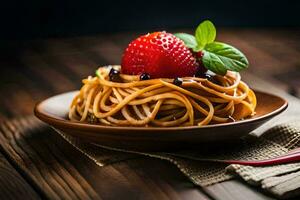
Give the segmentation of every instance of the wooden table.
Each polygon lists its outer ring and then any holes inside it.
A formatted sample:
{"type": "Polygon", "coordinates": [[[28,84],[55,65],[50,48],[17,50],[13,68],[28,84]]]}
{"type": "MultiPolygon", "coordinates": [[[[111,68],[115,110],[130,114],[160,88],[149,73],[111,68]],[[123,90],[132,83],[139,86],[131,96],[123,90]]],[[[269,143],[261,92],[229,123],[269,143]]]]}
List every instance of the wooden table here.
{"type": "MultiPolygon", "coordinates": [[[[218,199],[273,199],[257,188],[247,185],[241,180],[231,180],[203,188],[196,187],[172,165],[164,161],[142,157],[135,158],[125,162],[120,162],[101,168],[51,131],[47,130],[37,137],[26,136],[22,137],[18,131],[5,135],[0,134],[0,199],[42,199],[46,198],[81,199],[218,199]]],[[[98,65],[120,63],[121,54],[127,43],[138,35],[126,32],[121,34],[103,35],[62,39],[51,39],[28,41],[1,41],[0,74],[0,121],[31,114],[33,107],[36,102],[49,96],[79,88],[83,77],[93,74],[98,65]]],[[[287,98],[291,104],[285,115],[300,116],[300,100],[288,94],[299,95],[300,75],[300,29],[290,30],[221,29],[217,38],[221,41],[227,41],[241,49],[248,57],[251,64],[249,70],[242,75],[245,80],[255,87],[279,94],[287,98]]],[[[282,122],[284,118],[277,118],[277,123],[282,122]]]]}

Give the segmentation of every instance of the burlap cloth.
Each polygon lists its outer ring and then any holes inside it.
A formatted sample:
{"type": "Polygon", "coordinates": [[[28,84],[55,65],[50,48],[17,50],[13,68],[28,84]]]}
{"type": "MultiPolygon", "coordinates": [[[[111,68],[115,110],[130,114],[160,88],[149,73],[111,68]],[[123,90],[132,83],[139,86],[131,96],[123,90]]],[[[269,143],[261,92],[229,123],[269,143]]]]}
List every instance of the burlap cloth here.
{"type": "Polygon", "coordinates": [[[201,186],[207,186],[216,183],[234,178],[235,176],[239,176],[249,184],[259,186],[270,193],[280,198],[285,198],[300,195],[300,162],[296,163],[284,164],[272,166],[260,167],[245,166],[234,164],[230,165],[213,161],[215,160],[232,159],[250,160],[272,158],[286,153],[290,150],[300,147],[300,121],[278,125],[266,131],[262,136],[255,140],[251,139],[250,141],[246,139],[242,140],[239,144],[231,145],[233,144],[214,147],[211,145],[202,145],[196,150],[185,150],[173,152],[154,152],[150,153],[130,151],[103,146],[82,142],[75,138],[64,134],[58,131],[61,135],[65,139],[76,148],[95,162],[98,166],[104,166],[116,162],[125,160],[133,154],[137,154],[156,158],[166,160],[177,166],[179,170],[183,173],[195,184],[201,186]]]}
{"type": "MultiPolygon", "coordinates": [[[[199,186],[207,186],[216,183],[234,178],[238,176],[245,180],[247,183],[260,187],[279,198],[288,198],[300,195],[300,162],[296,163],[285,164],[262,167],[253,167],[234,164],[230,165],[214,161],[217,159],[235,159],[250,160],[270,158],[287,153],[290,150],[300,147],[300,121],[278,125],[266,131],[261,137],[257,138],[248,137],[233,145],[199,145],[199,149],[195,150],[184,150],[173,152],[155,152],[149,153],[128,151],[84,142],[58,131],[59,134],[79,151],[92,160],[100,167],[117,162],[123,162],[135,156],[147,156],[169,161],[178,167],[179,170],[188,177],[190,181],[199,186]]],[[[29,124],[31,132],[32,131],[46,125],[42,123],[35,118],[28,118],[19,120],[23,124],[29,124]]],[[[13,121],[14,124],[19,124],[18,120],[13,121]]]]}

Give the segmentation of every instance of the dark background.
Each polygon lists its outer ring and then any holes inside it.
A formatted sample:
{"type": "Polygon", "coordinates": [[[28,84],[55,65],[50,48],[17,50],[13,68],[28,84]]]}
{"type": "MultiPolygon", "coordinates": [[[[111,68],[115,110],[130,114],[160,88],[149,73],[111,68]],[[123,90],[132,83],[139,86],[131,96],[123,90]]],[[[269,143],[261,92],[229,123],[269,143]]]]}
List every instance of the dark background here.
{"type": "Polygon", "coordinates": [[[132,31],[136,30],[148,32],[154,30],[181,28],[190,28],[194,27],[201,21],[205,19],[210,19],[219,27],[300,27],[300,1],[265,1],[261,0],[243,1],[230,0],[224,1],[203,0],[193,1],[186,0],[176,1],[118,1],[108,0],[104,1],[98,0],[87,1],[57,0],[29,0],[27,1],[2,1],[0,6],[1,10],[0,15],[1,28],[0,35],[0,39],[5,40],[9,39],[20,40],[37,38],[58,37],[63,37],[83,35],[91,35],[105,32],[132,31]]]}
{"type": "Polygon", "coordinates": [[[300,97],[300,0],[296,1],[287,0],[277,1],[254,0],[250,1],[231,1],[204,0],[192,1],[188,0],[174,1],[120,1],[108,0],[104,2],[100,0],[83,1],[69,0],[25,0],[21,1],[7,0],[0,0],[0,97],[0,119],[31,114],[35,103],[52,95],[80,88],[82,78],[93,75],[98,66],[110,64],[120,64],[123,52],[129,42],[143,33],[161,30],[176,32],[180,29],[191,32],[203,19],[210,19],[217,26],[217,40],[233,45],[246,54],[251,66],[243,72],[243,80],[247,80],[245,74],[251,74],[273,84],[277,87],[295,96],[300,97]]]}

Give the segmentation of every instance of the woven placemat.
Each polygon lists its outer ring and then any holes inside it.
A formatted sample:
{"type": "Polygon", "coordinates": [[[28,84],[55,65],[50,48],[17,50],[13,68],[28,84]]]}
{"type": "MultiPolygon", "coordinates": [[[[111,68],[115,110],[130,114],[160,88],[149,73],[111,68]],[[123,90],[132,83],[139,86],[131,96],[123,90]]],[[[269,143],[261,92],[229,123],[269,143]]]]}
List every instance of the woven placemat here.
{"type": "Polygon", "coordinates": [[[258,186],[278,197],[285,198],[300,194],[300,163],[295,163],[285,164],[263,167],[253,167],[234,164],[230,165],[213,161],[217,159],[220,160],[236,159],[247,160],[256,160],[275,157],[286,153],[291,150],[300,146],[300,122],[295,122],[278,125],[265,132],[261,137],[251,141],[243,140],[238,144],[218,146],[218,148],[214,147],[202,145],[196,150],[185,150],[173,152],[140,152],[132,151],[82,142],[75,138],[58,131],[62,137],[84,154],[100,166],[105,166],[114,162],[124,160],[132,154],[142,155],[169,161],[177,166],[180,171],[184,174],[195,184],[201,186],[207,186],[216,183],[234,178],[235,176],[239,176],[244,179],[247,183],[258,186]],[[103,151],[109,152],[111,157],[103,155],[103,151]]]}

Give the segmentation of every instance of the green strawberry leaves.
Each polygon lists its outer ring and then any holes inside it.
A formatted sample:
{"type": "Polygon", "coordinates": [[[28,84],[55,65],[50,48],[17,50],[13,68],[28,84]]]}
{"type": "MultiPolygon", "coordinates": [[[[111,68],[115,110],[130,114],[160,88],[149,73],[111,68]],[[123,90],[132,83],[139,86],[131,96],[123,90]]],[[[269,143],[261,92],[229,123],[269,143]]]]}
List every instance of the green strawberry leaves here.
{"type": "Polygon", "coordinates": [[[245,55],[240,51],[234,47],[230,45],[223,43],[219,42],[215,42],[216,34],[216,29],[212,22],[208,20],[203,21],[197,28],[195,32],[195,37],[189,34],[183,33],[178,33],[174,35],[183,41],[187,47],[191,49],[195,52],[202,51],[204,54],[202,58],[202,62],[207,69],[217,74],[221,75],[225,75],[227,72],[227,70],[234,71],[238,72],[248,67],[249,63],[245,55]]]}

